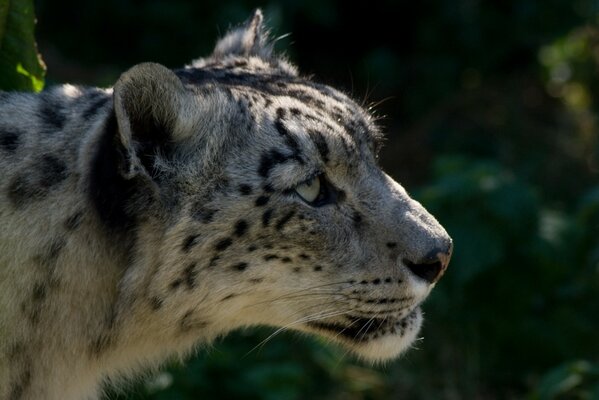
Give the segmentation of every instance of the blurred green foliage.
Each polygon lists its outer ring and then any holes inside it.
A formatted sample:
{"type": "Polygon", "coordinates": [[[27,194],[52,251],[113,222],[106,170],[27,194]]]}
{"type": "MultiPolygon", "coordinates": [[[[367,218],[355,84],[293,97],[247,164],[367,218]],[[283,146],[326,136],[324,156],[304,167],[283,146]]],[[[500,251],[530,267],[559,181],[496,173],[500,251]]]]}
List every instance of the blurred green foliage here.
{"type": "MultiPolygon", "coordinates": [[[[366,104],[386,99],[375,107],[388,134],[388,145],[381,155],[381,163],[439,218],[453,237],[456,245],[452,265],[425,305],[426,319],[422,341],[400,361],[376,367],[361,364],[339,350],[315,340],[282,333],[262,344],[272,330],[260,329],[237,332],[204,350],[183,365],[176,363],[124,393],[112,392],[110,398],[127,399],[472,399],[599,399],[599,138],[597,117],[599,113],[599,4],[593,0],[433,0],[421,3],[388,1],[351,3],[331,0],[281,1],[261,4],[276,35],[292,32],[277,44],[308,73],[352,93],[366,104]]],[[[49,66],[48,81],[111,85],[122,70],[140,61],[157,61],[174,68],[210,51],[216,35],[249,15],[255,4],[249,1],[115,0],[92,2],[38,0],[38,39],[49,66]]],[[[7,0],[0,0],[0,18],[5,14],[7,0]]]]}
{"type": "Polygon", "coordinates": [[[586,361],[573,361],[560,366],[546,374],[538,386],[532,398],[535,400],[542,400],[559,398],[578,399],[595,399],[599,398],[599,365],[590,363],[586,361]]]}
{"type": "Polygon", "coordinates": [[[43,87],[43,79],[45,71],[45,67],[37,52],[34,36],[34,24],[35,18],[33,8],[33,0],[0,0],[0,89],[9,90],[40,91],[43,87]]]}

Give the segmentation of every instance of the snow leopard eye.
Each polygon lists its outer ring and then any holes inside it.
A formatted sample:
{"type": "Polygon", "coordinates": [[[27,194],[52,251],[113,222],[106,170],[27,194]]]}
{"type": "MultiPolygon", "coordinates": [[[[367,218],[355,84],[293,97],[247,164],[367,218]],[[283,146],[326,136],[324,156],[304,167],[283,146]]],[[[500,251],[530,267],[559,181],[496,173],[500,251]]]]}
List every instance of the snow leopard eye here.
{"type": "Polygon", "coordinates": [[[305,201],[311,204],[315,202],[319,196],[321,189],[321,183],[320,176],[318,175],[305,182],[299,185],[295,189],[296,193],[305,201]]]}
{"type": "Polygon", "coordinates": [[[319,174],[314,176],[314,177],[299,185],[294,189],[295,193],[303,199],[308,205],[315,207],[319,207],[334,203],[338,200],[339,194],[337,190],[329,183],[323,174],[319,174]]]}

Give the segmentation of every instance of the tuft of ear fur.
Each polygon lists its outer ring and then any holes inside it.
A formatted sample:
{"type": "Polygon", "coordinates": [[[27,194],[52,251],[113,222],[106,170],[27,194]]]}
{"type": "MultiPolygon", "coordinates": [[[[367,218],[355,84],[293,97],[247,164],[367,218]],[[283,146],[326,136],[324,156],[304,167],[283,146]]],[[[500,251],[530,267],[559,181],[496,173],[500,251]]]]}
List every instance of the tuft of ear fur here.
{"type": "Polygon", "coordinates": [[[256,9],[253,14],[254,15],[238,28],[232,30],[218,41],[212,55],[213,58],[218,59],[232,55],[245,57],[256,56],[266,59],[270,58],[272,54],[272,44],[268,39],[268,33],[265,29],[263,23],[263,15],[260,9],[256,9]]]}
{"type": "Polygon", "coordinates": [[[159,152],[166,153],[170,144],[183,138],[190,131],[189,127],[194,122],[185,120],[194,114],[190,108],[193,106],[193,99],[175,73],[160,64],[152,63],[142,63],[133,67],[121,75],[114,87],[114,104],[120,140],[127,153],[127,169],[124,176],[131,177],[141,172],[140,166],[151,176],[153,168],[154,156],[159,152]]]}

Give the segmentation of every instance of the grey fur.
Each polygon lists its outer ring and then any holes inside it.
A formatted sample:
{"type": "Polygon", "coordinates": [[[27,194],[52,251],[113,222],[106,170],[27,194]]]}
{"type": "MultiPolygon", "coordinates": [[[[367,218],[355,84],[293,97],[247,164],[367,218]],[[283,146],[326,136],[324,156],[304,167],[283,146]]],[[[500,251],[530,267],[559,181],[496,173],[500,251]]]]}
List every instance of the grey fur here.
{"type": "Polygon", "coordinates": [[[175,72],[153,63],[140,64],[125,72],[110,90],[65,85],[48,89],[40,94],[7,93],[0,96],[0,314],[0,399],[94,399],[100,395],[102,381],[131,376],[239,327],[266,324],[324,335],[371,361],[393,358],[410,346],[422,323],[419,307],[434,285],[412,272],[441,253],[445,269],[452,242],[438,222],[377,166],[376,153],[379,131],[368,114],[341,92],[301,77],[289,62],[273,54],[258,11],[251,20],[219,41],[213,54],[175,72]],[[317,175],[330,195],[323,204],[307,204],[294,189],[317,175]]]}

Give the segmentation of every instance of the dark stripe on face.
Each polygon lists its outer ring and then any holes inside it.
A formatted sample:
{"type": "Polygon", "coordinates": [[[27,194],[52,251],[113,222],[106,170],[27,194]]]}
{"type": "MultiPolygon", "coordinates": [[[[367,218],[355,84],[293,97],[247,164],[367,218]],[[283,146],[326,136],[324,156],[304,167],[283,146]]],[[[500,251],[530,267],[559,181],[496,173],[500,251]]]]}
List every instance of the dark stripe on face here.
{"type": "Polygon", "coordinates": [[[295,214],[295,211],[291,211],[286,214],[277,222],[276,227],[277,230],[282,230],[283,228],[295,214]]]}
{"type": "Polygon", "coordinates": [[[264,178],[268,177],[272,169],[278,164],[285,163],[293,157],[291,156],[287,156],[283,154],[276,149],[272,149],[267,153],[263,154],[261,157],[260,164],[258,170],[259,175],[264,178]]]}
{"type": "Polygon", "coordinates": [[[276,112],[277,116],[275,123],[275,127],[280,135],[285,138],[286,145],[290,148],[293,153],[293,157],[301,163],[304,163],[300,155],[301,153],[299,144],[296,137],[291,134],[286,127],[283,120],[287,114],[283,108],[278,108],[276,112]]]}
{"type": "Polygon", "coordinates": [[[325,164],[329,162],[329,157],[330,151],[324,135],[320,132],[313,130],[309,130],[308,133],[309,136],[315,145],[322,159],[325,164]]]}

